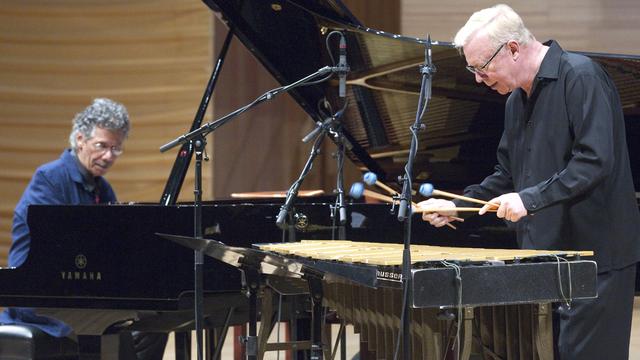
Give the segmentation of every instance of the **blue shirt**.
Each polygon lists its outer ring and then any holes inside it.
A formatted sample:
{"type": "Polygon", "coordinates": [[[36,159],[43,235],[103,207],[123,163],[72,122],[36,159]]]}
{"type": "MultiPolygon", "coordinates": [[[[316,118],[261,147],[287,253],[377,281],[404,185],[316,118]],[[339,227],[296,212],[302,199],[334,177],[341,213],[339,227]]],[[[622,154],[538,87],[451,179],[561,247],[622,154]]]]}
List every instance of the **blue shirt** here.
{"type": "MultiPolygon", "coordinates": [[[[10,250],[8,263],[10,267],[17,267],[23,264],[27,258],[31,240],[27,220],[28,207],[33,204],[54,205],[58,204],[71,205],[117,202],[115,194],[109,183],[102,177],[91,177],[88,171],[81,166],[78,160],[71,150],[67,149],[62,154],[59,159],[40,166],[36,171],[15,208],[12,231],[12,245],[10,250]]],[[[7,324],[27,324],[35,326],[53,336],[63,337],[71,334],[71,328],[66,324],[56,319],[38,315],[31,309],[23,308],[9,308],[0,314],[0,323],[7,324]]]]}

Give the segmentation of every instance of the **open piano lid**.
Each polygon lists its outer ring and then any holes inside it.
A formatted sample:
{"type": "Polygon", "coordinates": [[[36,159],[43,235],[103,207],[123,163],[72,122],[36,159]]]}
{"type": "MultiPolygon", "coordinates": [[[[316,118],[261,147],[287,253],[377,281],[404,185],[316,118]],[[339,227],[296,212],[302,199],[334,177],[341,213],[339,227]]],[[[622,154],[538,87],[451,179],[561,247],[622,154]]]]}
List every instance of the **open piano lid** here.
{"type": "MultiPolygon", "coordinates": [[[[350,68],[347,90],[348,107],[341,120],[346,131],[350,158],[357,164],[377,173],[382,181],[394,180],[405,164],[411,140],[409,129],[415,120],[421,76],[418,68],[424,61],[426,40],[396,35],[364,27],[339,0],[204,0],[274,77],[283,85],[289,84],[331,63],[325,44],[325,36],[334,29],[344,31],[348,46],[347,57],[350,68]]],[[[432,98],[423,120],[427,130],[421,132],[414,172],[417,181],[432,181],[442,188],[460,188],[480,180],[490,172],[495,163],[495,151],[502,129],[505,97],[475,82],[474,77],[464,69],[465,61],[451,43],[432,41],[432,58],[437,70],[432,80],[432,98]]],[[[640,116],[640,56],[585,53],[605,67],[616,83],[627,119],[640,116]]],[[[337,109],[342,103],[337,96],[337,80],[331,80],[323,83],[294,89],[290,93],[314,121],[322,121],[326,115],[319,110],[318,104],[325,98],[337,109]]],[[[337,59],[337,36],[329,47],[337,59]]],[[[635,178],[639,162],[632,158],[635,178]]],[[[638,121],[633,121],[634,133],[638,133],[638,121]]]]}

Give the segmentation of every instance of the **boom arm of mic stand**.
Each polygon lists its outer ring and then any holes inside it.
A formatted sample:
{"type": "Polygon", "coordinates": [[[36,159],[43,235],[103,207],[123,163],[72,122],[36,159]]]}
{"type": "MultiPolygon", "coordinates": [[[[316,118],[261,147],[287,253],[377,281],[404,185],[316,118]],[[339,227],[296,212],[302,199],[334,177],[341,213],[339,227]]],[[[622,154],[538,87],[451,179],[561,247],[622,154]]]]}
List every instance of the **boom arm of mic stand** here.
{"type": "Polygon", "coordinates": [[[319,152],[320,151],[320,147],[325,137],[326,130],[323,128],[322,132],[316,139],[313,145],[308,159],[299,177],[292,185],[287,194],[285,202],[281,207],[276,220],[276,224],[280,229],[285,229],[286,217],[297,195],[299,187],[300,187],[305,177],[311,169],[313,161],[319,152]]]}
{"type": "Polygon", "coordinates": [[[256,105],[268,100],[270,100],[280,93],[286,92],[315,78],[322,75],[337,71],[337,69],[332,67],[326,66],[307,76],[298,80],[295,82],[288,85],[271,90],[262,95],[251,103],[228,114],[217,120],[210,122],[191,132],[184,134],[160,147],[160,152],[165,152],[176,146],[186,143],[200,136],[205,136],[219,127],[225,124],[233,118],[241,114],[256,105]]]}

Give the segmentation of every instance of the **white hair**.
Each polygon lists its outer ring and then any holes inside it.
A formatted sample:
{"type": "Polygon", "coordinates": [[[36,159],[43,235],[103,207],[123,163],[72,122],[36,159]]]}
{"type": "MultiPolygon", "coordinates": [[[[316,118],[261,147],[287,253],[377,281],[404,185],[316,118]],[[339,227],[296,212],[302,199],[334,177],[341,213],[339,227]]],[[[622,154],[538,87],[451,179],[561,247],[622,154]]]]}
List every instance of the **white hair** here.
{"type": "Polygon", "coordinates": [[[487,36],[490,42],[489,47],[496,48],[510,40],[515,40],[522,45],[526,45],[530,41],[536,40],[531,33],[525,26],[520,16],[510,7],[504,4],[499,4],[492,7],[481,10],[473,13],[466,23],[457,33],[454,39],[455,47],[462,50],[467,43],[481,32],[487,36]]]}

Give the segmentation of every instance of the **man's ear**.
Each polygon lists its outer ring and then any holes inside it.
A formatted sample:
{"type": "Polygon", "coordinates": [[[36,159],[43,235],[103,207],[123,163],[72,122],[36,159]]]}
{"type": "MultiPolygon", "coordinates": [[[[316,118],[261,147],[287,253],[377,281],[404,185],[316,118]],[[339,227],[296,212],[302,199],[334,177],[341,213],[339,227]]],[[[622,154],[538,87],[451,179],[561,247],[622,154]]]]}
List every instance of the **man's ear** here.
{"type": "Polygon", "coordinates": [[[82,148],[82,145],[81,145],[84,141],[85,140],[83,134],[80,132],[79,131],[76,135],[76,140],[77,148],[80,149],[82,148]]]}
{"type": "Polygon", "coordinates": [[[513,40],[511,40],[507,42],[507,49],[512,58],[513,61],[517,61],[519,57],[520,53],[520,45],[517,41],[513,40]]]}

